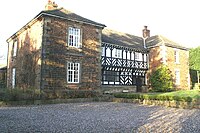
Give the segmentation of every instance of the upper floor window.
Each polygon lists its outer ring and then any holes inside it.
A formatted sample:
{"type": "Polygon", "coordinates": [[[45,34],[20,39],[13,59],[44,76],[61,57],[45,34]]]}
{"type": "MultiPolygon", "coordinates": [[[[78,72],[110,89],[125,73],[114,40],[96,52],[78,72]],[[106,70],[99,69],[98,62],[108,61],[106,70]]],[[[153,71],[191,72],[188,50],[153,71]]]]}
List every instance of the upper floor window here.
{"type": "Polygon", "coordinates": [[[122,50],[118,49],[114,48],[116,49],[113,49],[113,55],[114,53],[113,57],[118,58],[122,58],[122,50]]]}
{"type": "Polygon", "coordinates": [[[135,60],[139,60],[140,58],[140,53],[136,52],[135,53],[135,60]]]}
{"type": "Polygon", "coordinates": [[[80,63],[76,63],[68,62],[67,67],[68,65],[67,74],[67,79],[68,83],[79,83],[79,75],[80,67],[80,63]]]}
{"type": "Polygon", "coordinates": [[[180,63],[179,60],[179,52],[176,48],[174,52],[175,63],[180,63]]]}
{"type": "Polygon", "coordinates": [[[15,57],[17,53],[17,42],[16,40],[13,44],[13,57],[15,57]]]}
{"type": "Polygon", "coordinates": [[[69,27],[69,31],[68,34],[69,32],[68,39],[68,45],[73,47],[80,48],[81,46],[81,33],[80,29],[72,27],[69,27]]]}
{"type": "Polygon", "coordinates": [[[176,69],[178,70],[175,70],[175,83],[176,85],[180,85],[180,70],[176,69]]]}
{"type": "Polygon", "coordinates": [[[165,46],[163,45],[159,47],[161,48],[161,53],[162,61],[165,65],[167,61],[167,50],[165,46]]]}

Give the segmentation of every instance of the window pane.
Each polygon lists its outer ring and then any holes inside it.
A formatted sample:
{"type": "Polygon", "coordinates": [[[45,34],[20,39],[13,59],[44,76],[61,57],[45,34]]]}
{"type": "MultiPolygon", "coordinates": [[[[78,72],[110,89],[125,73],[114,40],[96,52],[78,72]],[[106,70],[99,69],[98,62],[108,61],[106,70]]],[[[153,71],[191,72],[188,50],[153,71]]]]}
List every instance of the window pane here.
{"type": "Polygon", "coordinates": [[[13,68],[12,71],[12,88],[15,88],[16,80],[16,68],[13,68]]]}
{"type": "Polygon", "coordinates": [[[68,82],[71,83],[78,83],[79,81],[79,63],[68,63],[68,73],[67,71],[68,77],[68,82]]]}
{"type": "Polygon", "coordinates": [[[17,41],[15,41],[13,45],[13,56],[16,56],[17,50],[17,41]]]}
{"type": "Polygon", "coordinates": [[[77,47],[77,48],[81,46],[79,46],[80,44],[80,29],[69,27],[69,34],[68,38],[70,38],[68,40],[69,46],[77,47]]]}

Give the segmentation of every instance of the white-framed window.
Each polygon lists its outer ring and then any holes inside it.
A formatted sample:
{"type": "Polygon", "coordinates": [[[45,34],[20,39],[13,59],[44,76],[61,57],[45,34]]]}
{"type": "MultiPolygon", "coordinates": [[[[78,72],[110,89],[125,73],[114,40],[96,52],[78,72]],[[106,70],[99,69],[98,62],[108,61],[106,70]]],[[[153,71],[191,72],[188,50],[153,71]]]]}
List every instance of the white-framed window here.
{"type": "Polygon", "coordinates": [[[67,65],[67,69],[68,67],[67,72],[67,79],[68,83],[79,83],[79,75],[80,71],[79,73],[80,69],[80,63],[78,63],[68,62],[67,65]]]}
{"type": "Polygon", "coordinates": [[[181,70],[177,69],[175,71],[175,83],[176,85],[180,85],[180,71],[181,70]]]}
{"type": "Polygon", "coordinates": [[[136,52],[135,53],[135,60],[137,60],[137,62],[140,58],[140,53],[136,52]]]}
{"type": "Polygon", "coordinates": [[[13,57],[15,57],[17,53],[17,42],[16,40],[13,44],[13,57]]]}
{"type": "Polygon", "coordinates": [[[131,58],[131,52],[128,51],[127,54],[127,59],[130,60],[131,58]]]}
{"type": "Polygon", "coordinates": [[[15,88],[16,84],[16,68],[13,68],[12,71],[12,88],[15,88]]]}
{"type": "Polygon", "coordinates": [[[79,28],[69,27],[68,32],[68,45],[73,47],[80,48],[81,48],[81,30],[79,28]]]}
{"type": "Polygon", "coordinates": [[[126,59],[126,56],[127,54],[125,50],[124,49],[122,53],[123,55],[123,59],[126,59]]]}
{"type": "Polygon", "coordinates": [[[131,60],[132,60],[136,59],[134,57],[134,52],[131,52],[131,60]]]}
{"type": "Polygon", "coordinates": [[[174,52],[175,63],[179,63],[177,64],[181,63],[179,61],[179,50],[177,49],[175,49],[174,52]]]}
{"type": "Polygon", "coordinates": [[[122,58],[122,50],[114,48],[112,52],[113,52],[113,57],[116,58],[122,58]]]}
{"type": "Polygon", "coordinates": [[[162,61],[165,65],[167,61],[167,53],[166,46],[162,45],[161,47],[160,45],[161,51],[161,53],[162,61]]]}
{"type": "Polygon", "coordinates": [[[106,48],[106,57],[111,57],[111,52],[110,48],[106,48]]]}

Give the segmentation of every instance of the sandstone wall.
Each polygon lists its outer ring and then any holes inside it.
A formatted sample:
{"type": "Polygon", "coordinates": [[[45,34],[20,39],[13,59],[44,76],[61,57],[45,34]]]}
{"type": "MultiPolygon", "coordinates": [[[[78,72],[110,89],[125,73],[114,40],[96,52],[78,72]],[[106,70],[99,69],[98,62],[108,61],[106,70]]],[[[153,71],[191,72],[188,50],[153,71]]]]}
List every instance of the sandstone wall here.
{"type": "Polygon", "coordinates": [[[100,59],[101,29],[97,27],[81,23],[75,22],[54,18],[49,17],[45,17],[44,29],[43,46],[43,52],[42,79],[42,88],[47,90],[70,89],[96,89],[100,87],[101,81],[101,66],[100,59]],[[82,43],[82,47],[80,48],[68,47],[68,28],[73,27],[80,28],[81,30],[82,43]],[[80,63],[80,74],[79,83],[67,83],[67,62],[76,62],[80,63]]]}
{"type": "Polygon", "coordinates": [[[33,21],[20,30],[13,36],[9,39],[8,57],[7,68],[8,69],[7,74],[7,87],[11,88],[12,86],[12,69],[15,68],[16,70],[16,87],[21,87],[25,88],[30,87],[40,88],[40,72],[41,56],[40,58],[41,52],[41,47],[43,30],[43,21],[41,18],[37,18],[39,19],[33,21]],[[17,51],[16,56],[13,57],[14,48],[13,44],[16,40],[17,42],[17,51]]]}

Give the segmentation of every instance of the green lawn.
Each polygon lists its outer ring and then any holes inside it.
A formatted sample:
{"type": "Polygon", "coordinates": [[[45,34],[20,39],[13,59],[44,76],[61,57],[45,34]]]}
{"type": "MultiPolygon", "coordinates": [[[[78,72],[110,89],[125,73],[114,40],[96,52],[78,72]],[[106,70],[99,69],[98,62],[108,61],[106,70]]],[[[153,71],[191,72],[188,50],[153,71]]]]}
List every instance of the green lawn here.
{"type": "Polygon", "coordinates": [[[158,100],[162,100],[173,101],[171,100],[180,101],[190,102],[193,101],[200,100],[200,90],[180,90],[182,91],[178,91],[163,93],[118,93],[114,94],[114,97],[119,98],[136,99],[141,99],[158,100]]]}
{"type": "Polygon", "coordinates": [[[200,90],[180,90],[182,91],[178,91],[170,92],[161,94],[159,95],[164,95],[167,96],[165,95],[172,96],[187,97],[190,97],[194,99],[200,98],[200,90]]]}

